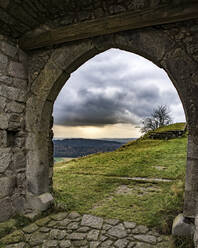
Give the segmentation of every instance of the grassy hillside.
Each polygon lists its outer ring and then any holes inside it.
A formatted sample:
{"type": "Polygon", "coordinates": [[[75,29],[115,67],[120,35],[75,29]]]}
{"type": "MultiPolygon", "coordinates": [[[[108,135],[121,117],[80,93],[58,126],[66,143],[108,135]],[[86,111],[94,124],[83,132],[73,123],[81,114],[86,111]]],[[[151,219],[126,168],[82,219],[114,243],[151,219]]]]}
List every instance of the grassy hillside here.
{"type": "Polygon", "coordinates": [[[57,165],[54,170],[54,193],[57,205],[63,208],[75,210],[84,213],[90,213],[101,216],[111,218],[118,218],[122,220],[128,220],[147,225],[151,227],[156,227],[162,232],[166,233],[170,231],[170,227],[173,219],[179,212],[182,212],[186,154],[186,149],[187,137],[168,140],[152,140],[145,137],[131,142],[113,152],[96,154],[57,165]],[[171,182],[154,182],[144,183],[140,181],[129,180],[129,178],[136,177],[169,179],[171,182]]]}

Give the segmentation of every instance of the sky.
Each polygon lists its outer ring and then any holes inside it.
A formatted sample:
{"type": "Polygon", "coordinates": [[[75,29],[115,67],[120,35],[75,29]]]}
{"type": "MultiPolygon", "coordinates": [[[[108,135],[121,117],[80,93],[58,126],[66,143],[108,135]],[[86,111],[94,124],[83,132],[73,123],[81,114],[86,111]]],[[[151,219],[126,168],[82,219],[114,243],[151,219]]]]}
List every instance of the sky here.
{"type": "Polygon", "coordinates": [[[177,92],[165,71],[154,64],[150,61],[142,57],[132,53],[117,49],[111,49],[94,57],[85,63],[74,72],[72,73],[70,78],[60,92],[55,102],[53,114],[54,118],[54,138],[127,138],[138,137],[142,135],[139,128],[142,121],[152,113],[153,109],[161,105],[165,105],[169,108],[171,116],[174,122],[184,122],[185,118],[182,105],[177,92]]]}

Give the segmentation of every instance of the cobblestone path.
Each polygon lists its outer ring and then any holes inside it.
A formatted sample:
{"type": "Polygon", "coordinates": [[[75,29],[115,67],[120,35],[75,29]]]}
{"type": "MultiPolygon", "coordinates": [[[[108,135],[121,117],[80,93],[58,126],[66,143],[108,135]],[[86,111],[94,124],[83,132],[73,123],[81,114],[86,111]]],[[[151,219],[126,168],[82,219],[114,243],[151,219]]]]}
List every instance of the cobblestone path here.
{"type": "Polygon", "coordinates": [[[160,248],[166,248],[170,247],[168,237],[160,235],[155,230],[150,230],[145,226],[136,224],[132,222],[123,222],[113,219],[106,219],[86,214],[82,216],[76,212],[66,213],[65,211],[57,214],[46,217],[37,221],[21,230],[18,230],[4,237],[0,241],[1,243],[1,247],[10,248],[28,248],[32,247],[37,248],[70,248],[80,247],[83,248],[109,248],[107,247],[116,248],[151,248],[155,247],[160,248]]]}

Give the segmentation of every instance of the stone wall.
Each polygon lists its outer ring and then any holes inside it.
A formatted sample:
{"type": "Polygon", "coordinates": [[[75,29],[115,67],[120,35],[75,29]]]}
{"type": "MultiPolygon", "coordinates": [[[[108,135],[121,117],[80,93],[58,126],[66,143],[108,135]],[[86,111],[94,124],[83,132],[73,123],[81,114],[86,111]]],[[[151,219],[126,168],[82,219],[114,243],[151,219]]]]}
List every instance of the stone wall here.
{"type": "Polygon", "coordinates": [[[54,1],[44,0],[46,1],[38,0],[21,1],[11,0],[0,0],[0,13],[1,33],[16,38],[21,37],[24,33],[31,32],[35,29],[36,33],[44,31],[50,28],[58,27],[72,24],[116,14],[123,13],[127,11],[140,11],[151,8],[162,7],[166,5],[173,6],[176,4],[179,5],[189,1],[185,0],[137,0],[85,0],[58,0],[54,1]]]}
{"type": "Polygon", "coordinates": [[[160,67],[164,68],[175,86],[182,101],[188,122],[189,137],[184,213],[185,217],[195,217],[198,211],[198,175],[197,171],[198,131],[198,103],[197,99],[198,91],[198,79],[197,74],[198,52],[197,40],[198,20],[193,20],[172,24],[162,25],[136,30],[132,30],[75,42],[37,50],[28,53],[28,60],[25,53],[17,47],[17,42],[0,35],[0,182],[1,186],[0,191],[0,221],[7,219],[15,213],[22,211],[24,206],[26,210],[30,208],[44,210],[53,201],[50,193],[52,189],[53,161],[52,130],[52,114],[54,101],[72,72],[92,57],[110,48],[118,48],[138,54],[150,60],[160,67]]]}
{"type": "Polygon", "coordinates": [[[70,43],[31,52],[29,61],[31,61],[29,68],[30,87],[31,93],[28,95],[26,113],[26,127],[28,131],[28,143],[27,181],[29,186],[28,191],[33,195],[38,195],[49,191],[49,184],[52,180],[52,169],[50,159],[48,155],[52,154],[50,141],[51,133],[51,117],[53,104],[62,87],[72,72],[89,59],[96,55],[110,48],[117,48],[136,53],[148,59],[166,71],[178,92],[184,107],[189,128],[190,136],[192,139],[189,143],[189,148],[187,168],[186,187],[184,212],[186,217],[195,217],[195,213],[198,191],[197,182],[198,174],[196,171],[197,162],[196,157],[198,133],[197,135],[198,106],[197,95],[198,95],[197,60],[198,56],[197,41],[198,20],[193,20],[177,23],[157,26],[136,30],[132,30],[70,43]],[[30,111],[33,107],[34,111],[30,111]]]}
{"type": "Polygon", "coordinates": [[[26,64],[27,58],[24,52],[18,48],[16,43],[12,40],[12,41],[3,36],[0,36],[0,186],[0,221],[7,219],[15,213],[23,210],[23,206],[26,186],[26,176],[25,172],[26,168],[26,161],[25,140],[26,136],[25,129],[25,107],[27,84],[27,75],[26,64]]]}

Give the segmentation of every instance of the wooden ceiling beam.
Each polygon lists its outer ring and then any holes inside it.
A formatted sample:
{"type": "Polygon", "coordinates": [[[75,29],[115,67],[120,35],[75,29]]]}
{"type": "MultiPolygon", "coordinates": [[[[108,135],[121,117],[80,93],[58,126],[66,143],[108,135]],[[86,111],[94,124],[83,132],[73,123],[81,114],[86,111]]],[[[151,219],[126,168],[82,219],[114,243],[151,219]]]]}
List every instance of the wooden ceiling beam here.
{"type": "Polygon", "coordinates": [[[107,17],[79,23],[66,26],[55,29],[50,30],[32,37],[24,37],[19,40],[19,44],[22,49],[26,50],[30,50],[67,42],[75,41],[102,35],[110,34],[118,32],[123,31],[147,27],[156,25],[172,23],[187,20],[198,18],[198,2],[189,1],[189,3],[185,5],[173,6],[167,5],[148,9],[139,11],[130,11],[120,14],[107,17]]]}

